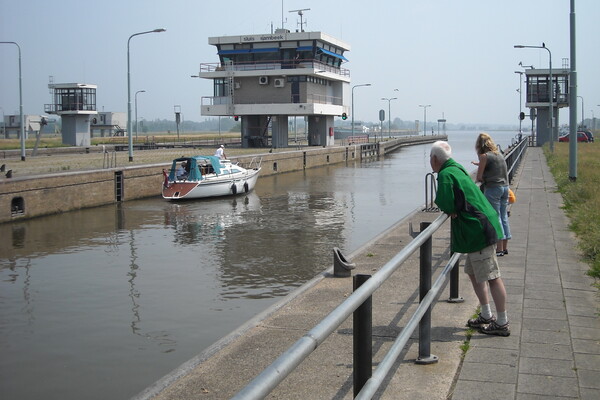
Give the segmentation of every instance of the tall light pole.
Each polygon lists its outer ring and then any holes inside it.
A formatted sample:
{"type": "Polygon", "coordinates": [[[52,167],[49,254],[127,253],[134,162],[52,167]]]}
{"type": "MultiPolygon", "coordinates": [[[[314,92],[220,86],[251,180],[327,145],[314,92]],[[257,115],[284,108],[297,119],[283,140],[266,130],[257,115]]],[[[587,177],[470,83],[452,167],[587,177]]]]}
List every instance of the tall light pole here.
{"type": "MultiPolygon", "coordinates": [[[[549,102],[549,108],[550,130],[550,149],[553,153],[554,149],[554,125],[553,104],[554,90],[553,86],[552,69],[552,58],[550,49],[547,48],[543,42],[541,46],[515,45],[514,44],[514,48],[533,48],[544,49],[548,51],[549,55],[549,82],[548,86],[549,102]]],[[[570,140],[576,140],[576,138],[571,137],[570,140]]]]}
{"type": "Polygon", "coordinates": [[[388,134],[391,139],[391,106],[390,104],[392,100],[396,100],[397,98],[395,97],[393,98],[383,98],[380,100],[384,100],[388,101],[388,134]]]}
{"type": "Polygon", "coordinates": [[[156,33],[165,32],[166,30],[162,28],[158,28],[151,31],[140,32],[131,35],[128,40],[127,45],[127,80],[128,88],[127,86],[128,98],[128,130],[127,128],[128,138],[129,162],[133,162],[133,149],[132,130],[131,107],[130,70],[130,43],[131,39],[135,36],[152,33],[156,33]]]}
{"type": "Polygon", "coordinates": [[[138,123],[137,104],[137,97],[138,93],[142,93],[147,91],[144,90],[140,90],[136,92],[134,97],[135,99],[135,136],[137,141],[138,135],[138,123]]]}
{"type": "Polygon", "coordinates": [[[362,84],[356,85],[352,87],[351,98],[351,112],[352,116],[351,123],[352,124],[351,129],[351,135],[354,136],[354,90],[356,87],[367,86],[371,86],[371,83],[366,83],[368,84],[362,84]]]}
{"type": "Polygon", "coordinates": [[[513,71],[517,74],[519,74],[519,90],[518,88],[519,96],[519,134],[523,133],[522,132],[522,120],[520,116],[520,114],[522,111],[522,75],[525,73],[521,71],[513,71]]]}
{"type": "Polygon", "coordinates": [[[19,105],[20,113],[20,136],[21,156],[21,160],[24,161],[26,160],[25,147],[25,140],[24,119],[23,108],[22,85],[22,79],[21,56],[21,50],[19,45],[15,42],[0,42],[0,44],[13,44],[17,46],[18,50],[18,57],[19,79],[19,95],[20,107],[19,105]]]}
{"type": "Polygon", "coordinates": [[[576,97],[581,99],[581,116],[582,114],[581,127],[583,130],[584,126],[584,101],[583,97],[578,95],[578,96],[576,97]]]}
{"type": "Polygon", "coordinates": [[[424,136],[426,136],[426,111],[427,107],[429,107],[432,105],[419,105],[419,107],[423,107],[424,111],[424,136]]]}
{"type": "Polygon", "coordinates": [[[0,110],[2,110],[2,138],[5,138],[6,135],[5,134],[6,131],[5,126],[5,116],[4,111],[2,107],[0,107],[0,110]]]}

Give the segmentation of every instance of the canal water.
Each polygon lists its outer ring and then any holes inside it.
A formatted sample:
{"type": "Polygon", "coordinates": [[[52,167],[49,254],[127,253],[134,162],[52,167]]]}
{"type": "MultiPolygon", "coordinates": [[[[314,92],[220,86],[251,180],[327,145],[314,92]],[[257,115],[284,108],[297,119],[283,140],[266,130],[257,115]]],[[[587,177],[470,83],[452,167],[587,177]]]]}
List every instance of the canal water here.
{"type": "MultiPolygon", "coordinates": [[[[0,226],[0,399],[128,399],[330,266],[335,246],[348,254],[424,203],[425,174],[429,172],[429,145],[408,147],[380,160],[331,166],[260,178],[254,192],[246,196],[180,203],[173,203],[155,198],[60,214],[0,226]]],[[[473,170],[475,132],[449,132],[455,159],[473,170]]],[[[514,132],[492,132],[504,149],[514,137],[514,132]]]]}

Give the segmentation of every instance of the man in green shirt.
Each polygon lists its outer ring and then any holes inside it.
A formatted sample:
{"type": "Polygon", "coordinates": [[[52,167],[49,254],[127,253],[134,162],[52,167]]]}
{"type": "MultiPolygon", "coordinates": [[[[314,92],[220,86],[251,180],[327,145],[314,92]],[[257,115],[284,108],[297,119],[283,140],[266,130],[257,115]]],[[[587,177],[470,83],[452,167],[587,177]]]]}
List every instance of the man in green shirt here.
{"type": "Polygon", "coordinates": [[[477,318],[469,319],[467,325],[473,328],[479,328],[480,332],[491,335],[510,336],[510,331],[506,309],[506,292],[499,269],[494,245],[503,234],[497,213],[463,167],[451,158],[451,147],[447,142],[439,141],[432,145],[430,156],[430,164],[437,177],[438,185],[435,202],[441,210],[451,217],[451,247],[452,251],[466,254],[465,271],[470,279],[481,306],[481,311],[477,318]],[[496,307],[497,318],[492,314],[488,294],[488,285],[496,307]]]}

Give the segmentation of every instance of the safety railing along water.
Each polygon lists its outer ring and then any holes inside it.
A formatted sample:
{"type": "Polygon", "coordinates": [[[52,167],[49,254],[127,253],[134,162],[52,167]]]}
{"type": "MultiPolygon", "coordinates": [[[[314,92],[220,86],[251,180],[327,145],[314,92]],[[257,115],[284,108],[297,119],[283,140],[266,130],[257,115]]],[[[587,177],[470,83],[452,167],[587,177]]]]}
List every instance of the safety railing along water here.
{"type": "Polygon", "coordinates": [[[297,367],[332,333],[352,314],[354,327],[354,389],[355,399],[370,399],[391,369],[415,329],[419,324],[419,356],[416,362],[422,364],[437,362],[437,357],[430,354],[431,334],[431,305],[450,274],[450,302],[459,302],[458,289],[458,268],[454,268],[457,264],[460,254],[454,254],[440,273],[432,286],[432,236],[449,217],[444,214],[431,223],[421,223],[421,233],[373,275],[357,275],[353,276],[355,289],[350,296],[266,368],[244,388],[232,398],[238,400],[263,399],[297,367]],[[420,250],[420,305],[396,339],[393,346],[378,366],[376,370],[372,371],[371,336],[371,312],[370,299],[373,293],[418,249],[420,250]]]}
{"type": "MultiPolygon", "coordinates": [[[[291,373],[332,333],[352,314],[353,318],[353,382],[355,399],[371,399],[390,372],[415,329],[419,325],[419,355],[414,363],[421,364],[429,364],[437,362],[438,358],[430,353],[431,341],[431,312],[433,300],[437,298],[447,279],[450,279],[450,294],[448,302],[453,303],[463,302],[459,292],[458,261],[461,253],[453,254],[432,285],[432,236],[448,219],[447,214],[441,214],[433,223],[421,222],[421,232],[402,250],[373,275],[354,275],[353,282],[354,291],[350,296],[286,351],[231,399],[236,400],[262,399],[273,390],[291,373]],[[393,345],[374,371],[372,367],[372,307],[371,296],[418,248],[420,252],[420,303],[416,310],[395,340],[393,345]]],[[[511,181],[527,148],[528,140],[525,138],[512,145],[505,155],[511,181]]],[[[440,211],[434,206],[435,180],[433,174],[427,174],[426,179],[426,204],[423,211],[440,211]]]]}

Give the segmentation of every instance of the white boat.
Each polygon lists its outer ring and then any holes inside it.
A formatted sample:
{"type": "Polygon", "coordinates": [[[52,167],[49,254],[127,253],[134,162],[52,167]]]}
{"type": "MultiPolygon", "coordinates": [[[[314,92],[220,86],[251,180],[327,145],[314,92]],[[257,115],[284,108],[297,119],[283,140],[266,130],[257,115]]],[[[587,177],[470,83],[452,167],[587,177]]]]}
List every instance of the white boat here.
{"type": "Polygon", "coordinates": [[[163,169],[164,178],[162,192],[163,198],[173,200],[191,199],[241,194],[250,192],[255,186],[261,167],[261,159],[253,158],[248,168],[244,168],[239,165],[228,160],[222,160],[215,156],[178,157],[173,162],[169,172],[163,169]],[[179,164],[185,163],[185,174],[178,175],[177,170],[179,164]]]}

